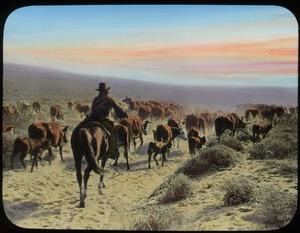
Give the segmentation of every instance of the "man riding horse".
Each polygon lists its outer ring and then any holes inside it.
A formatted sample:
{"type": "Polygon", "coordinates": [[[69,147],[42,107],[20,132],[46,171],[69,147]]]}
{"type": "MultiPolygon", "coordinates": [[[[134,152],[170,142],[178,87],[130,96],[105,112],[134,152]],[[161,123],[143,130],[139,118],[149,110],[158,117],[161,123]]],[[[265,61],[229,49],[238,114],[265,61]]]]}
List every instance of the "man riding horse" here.
{"type": "Polygon", "coordinates": [[[84,122],[86,123],[91,121],[95,121],[100,123],[107,131],[109,131],[110,136],[109,137],[109,144],[108,157],[112,159],[115,159],[118,152],[117,145],[117,141],[116,143],[117,137],[116,130],[112,121],[107,118],[111,109],[114,109],[116,116],[120,119],[128,117],[127,113],[123,111],[123,109],[117,105],[117,104],[113,98],[108,95],[110,87],[106,88],[106,83],[102,82],[103,83],[99,83],[99,88],[94,90],[100,91],[97,97],[95,97],[92,103],[91,114],[84,122]]]}

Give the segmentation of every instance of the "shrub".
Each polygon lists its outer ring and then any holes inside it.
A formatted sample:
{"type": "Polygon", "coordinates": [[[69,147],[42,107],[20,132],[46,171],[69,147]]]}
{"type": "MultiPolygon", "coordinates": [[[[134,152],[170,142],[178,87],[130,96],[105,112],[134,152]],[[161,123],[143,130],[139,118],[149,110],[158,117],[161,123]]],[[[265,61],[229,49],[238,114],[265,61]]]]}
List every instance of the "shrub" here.
{"type": "Polygon", "coordinates": [[[252,181],[248,178],[244,176],[241,176],[237,177],[232,178],[234,179],[227,180],[222,188],[226,193],[224,197],[224,202],[226,206],[229,206],[241,204],[248,202],[253,199],[254,193],[254,188],[255,186],[253,181],[252,181]]]}
{"type": "Polygon", "coordinates": [[[172,213],[171,215],[169,211],[161,211],[159,212],[155,211],[155,213],[153,213],[147,216],[147,218],[140,219],[139,221],[134,224],[133,229],[137,231],[154,231],[171,230],[175,230],[175,225],[180,223],[182,218],[182,215],[178,213],[172,213]]]}
{"type": "Polygon", "coordinates": [[[165,187],[164,190],[165,190],[163,194],[159,199],[159,203],[164,204],[174,202],[185,198],[189,192],[191,188],[191,182],[188,178],[188,177],[181,173],[178,174],[172,177],[165,187]]]}
{"type": "Polygon", "coordinates": [[[194,177],[198,176],[203,175],[211,171],[221,168],[227,167],[233,165],[237,160],[237,154],[235,150],[224,145],[215,145],[217,146],[207,147],[201,150],[197,155],[185,162],[181,168],[179,168],[179,172],[181,172],[186,175],[190,177],[194,177]]]}
{"type": "Polygon", "coordinates": [[[224,136],[222,135],[220,139],[220,144],[227,146],[237,151],[241,151],[243,148],[243,147],[240,141],[237,139],[231,136],[226,136],[228,135],[224,136]]]}
{"type": "Polygon", "coordinates": [[[268,157],[268,152],[269,154],[267,146],[263,143],[256,143],[258,144],[254,144],[253,147],[250,148],[249,154],[250,158],[257,159],[264,159],[268,157]]]}
{"type": "Polygon", "coordinates": [[[292,219],[297,209],[297,199],[296,195],[293,195],[289,193],[283,193],[277,188],[272,185],[265,185],[260,191],[259,198],[260,196],[260,201],[258,213],[263,215],[266,223],[271,224],[279,228],[280,228],[288,224],[292,219]]]}
{"type": "Polygon", "coordinates": [[[253,146],[250,150],[250,158],[259,159],[280,159],[291,158],[296,159],[298,152],[298,148],[297,129],[294,129],[280,126],[275,126],[273,133],[271,130],[269,135],[259,143],[253,145],[253,146]],[[296,134],[295,131],[296,130],[296,134]]]}

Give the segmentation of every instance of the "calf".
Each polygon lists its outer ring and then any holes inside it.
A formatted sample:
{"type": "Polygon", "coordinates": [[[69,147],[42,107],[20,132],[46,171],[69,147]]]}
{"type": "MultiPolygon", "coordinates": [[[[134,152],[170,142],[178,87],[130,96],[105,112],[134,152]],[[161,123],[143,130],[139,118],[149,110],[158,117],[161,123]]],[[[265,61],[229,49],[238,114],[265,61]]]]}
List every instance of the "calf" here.
{"type": "MultiPolygon", "coordinates": [[[[11,157],[11,170],[13,170],[13,161],[16,156],[19,156],[20,161],[25,169],[26,169],[26,165],[25,164],[24,159],[28,153],[34,157],[32,163],[31,171],[32,173],[33,169],[35,162],[38,167],[38,163],[37,158],[41,159],[41,156],[43,152],[44,151],[50,148],[51,148],[51,144],[50,140],[30,139],[32,138],[29,138],[19,137],[15,139],[13,146],[13,151],[11,157]]],[[[49,154],[49,163],[50,165],[51,154],[49,154]]],[[[50,149],[50,153],[52,153],[50,149]]]]}
{"type": "Polygon", "coordinates": [[[265,138],[266,134],[271,130],[273,126],[272,124],[262,125],[255,125],[257,124],[253,125],[252,130],[253,132],[253,136],[254,140],[258,141],[259,139],[259,134],[263,134],[263,138],[265,138]],[[256,138],[255,136],[256,134],[256,138]]]}
{"type": "Polygon", "coordinates": [[[63,116],[64,116],[62,112],[61,107],[59,105],[55,105],[50,107],[50,111],[51,121],[55,121],[55,118],[63,120],[63,116]]]}
{"type": "MultiPolygon", "coordinates": [[[[63,145],[67,142],[68,126],[63,127],[57,122],[35,122],[28,127],[28,133],[30,138],[37,139],[41,139],[45,140],[48,139],[51,141],[51,145],[56,148],[59,147],[59,151],[62,163],[63,161],[64,163],[62,152],[63,145]]],[[[52,155],[52,148],[51,146],[48,150],[50,155],[52,155]]]]}
{"type": "Polygon", "coordinates": [[[206,138],[205,136],[201,137],[193,137],[193,136],[188,139],[189,151],[189,153],[192,155],[190,156],[195,155],[197,149],[198,150],[202,148],[202,147],[206,142],[206,138]]]}
{"type": "Polygon", "coordinates": [[[8,125],[4,123],[2,125],[2,130],[3,134],[5,132],[10,132],[12,135],[14,131],[14,128],[13,127],[8,125]]]}
{"type": "Polygon", "coordinates": [[[150,142],[149,145],[147,153],[148,153],[148,169],[152,168],[151,167],[150,163],[151,161],[151,155],[154,153],[153,157],[156,163],[156,165],[158,165],[158,161],[156,159],[157,154],[161,153],[162,155],[162,166],[163,166],[166,159],[166,154],[169,150],[170,149],[172,144],[170,140],[169,142],[150,142]]]}
{"type": "MultiPolygon", "coordinates": [[[[115,125],[115,127],[117,135],[117,141],[118,147],[123,147],[124,149],[124,156],[126,160],[127,164],[127,170],[130,170],[130,168],[128,160],[128,151],[130,146],[129,141],[129,134],[128,129],[126,126],[119,124],[117,125],[115,125]]],[[[119,158],[119,154],[118,152],[114,163],[113,166],[117,166],[117,163],[119,158]]]]}

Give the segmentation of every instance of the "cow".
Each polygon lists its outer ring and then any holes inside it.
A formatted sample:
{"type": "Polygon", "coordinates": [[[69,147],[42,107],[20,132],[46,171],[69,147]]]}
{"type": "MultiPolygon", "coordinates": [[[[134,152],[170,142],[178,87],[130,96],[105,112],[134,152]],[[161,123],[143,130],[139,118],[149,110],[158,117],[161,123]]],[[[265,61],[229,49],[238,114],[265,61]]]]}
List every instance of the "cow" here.
{"type": "Polygon", "coordinates": [[[130,141],[133,141],[134,147],[135,152],[136,150],[136,143],[135,139],[138,138],[139,138],[141,142],[139,148],[141,148],[143,144],[143,134],[146,135],[147,135],[148,131],[148,129],[147,129],[150,122],[147,119],[144,124],[140,118],[141,117],[135,116],[130,116],[132,117],[124,118],[119,122],[122,125],[126,126],[128,129],[129,137],[130,139],[129,144],[129,149],[130,147],[130,141]]]}
{"type": "Polygon", "coordinates": [[[198,119],[195,115],[191,114],[192,115],[187,115],[185,119],[186,130],[188,131],[190,128],[194,127],[198,129],[199,127],[199,123],[198,119]]]}
{"type": "Polygon", "coordinates": [[[3,133],[8,132],[10,132],[12,135],[14,131],[14,128],[11,126],[4,123],[2,123],[2,131],[3,133]]]}
{"type": "MultiPolygon", "coordinates": [[[[175,117],[171,117],[170,119],[169,117],[167,124],[168,126],[177,128],[181,128],[183,123],[181,123],[179,119],[175,117]]],[[[176,137],[177,141],[177,148],[179,148],[179,144],[180,138],[176,137]]],[[[174,142],[174,146],[175,148],[175,144],[174,142]]]]}
{"type": "Polygon", "coordinates": [[[189,153],[192,155],[190,156],[195,155],[196,151],[202,148],[202,147],[206,142],[206,138],[205,136],[201,137],[198,136],[198,137],[191,136],[188,140],[189,149],[189,153]]]}
{"type": "Polygon", "coordinates": [[[37,101],[32,104],[33,111],[39,112],[41,114],[42,113],[41,108],[41,104],[37,101]]]}
{"type": "MultiPolygon", "coordinates": [[[[127,166],[127,170],[130,170],[129,161],[128,163],[128,158],[129,142],[129,134],[128,129],[126,126],[119,124],[118,124],[114,126],[116,128],[117,138],[118,139],[117,141],[118,147],[123,147],[124,149],[124,156],[126,160],[127,166]]],[[[113,166],[117,166],[117,164],[119,157],[119,153],[118,153],[114,163],[113,166]]]]}
{"type": "MultiPolygon", "coordinates": [[[[173,141],[176,137],[180,138],[184,140],[187,140],[186,136],[182,128],[170,127],[171,126],[160,124],[162,125],[157,125],[156,130],[153,130],[154,135],[154,139],[155,141],[166,142],[173,141]]],[[[170,156],[170,149],[168,152],[168,156],[170,156]]]]}
{"type": "Polygon", "coordinates": [[[12,116],[19,116],[19,112],[17,108],[11,105],[3,104],[3,111],[2,109],[3,115],[12,116]]]}
{"type": "Polygon", "coordinates": [[[261,112],[259,109],[255,108],[248,108],[245,112],[245,118],[247,122],[248,122],[250,118],[250,114],[253,118],[258,116],[262,113],[261,112]]]}
{"type": "Polygon", "coordinates": [[[165,112],[164,108],[163,108],[160,106],[153,106],[151,110],[150,117],[152,119],[159,120],[163,120],[164,116],[165,116],[165,112]]]}
{"type": "Polygon", "coordinates": [[[187,136],[188,139],[192,137],[199,137],[200,133],[198,129],[194,127],[193,127],[189,129],[187,136]]]}
{"type": "Polygon", "coordinates": [[[64,116],[61,109],[60,105],[55,105],[50,107],[50,111],[51,121],[55,121],[55,118],[63,120],[63,116],[64,116]]]}
{"type": "Polygon", "coordinates": [[[151,109],[151,107],[150,106],[142,105],[144,106],[140,106],[138,110],[138,116],[142,119],[140,120],[144,120],[150,117],[151,109]]]}
{"type": "Polygon", "coordinates": [[[67,105],[68,105],[68,109],[74,109],[74,104],[72,102],[68,102],[67,105]]]}
{"type": "Polygon", "coordinates": [[[192,114],[191,115],[187,115],[185,121],[186,128],[187,132],[190,128],[194,127],[198,129],[202,129],[203,135],[205,135],[206,125],[206,121],[204,117],[200,116],[198,117],[192,114]]]}
{"type": "MultiPolygon", "coordinates": [[[[33,172],[34,165],[35,163],[37,167],[38,165],[37,157],[41,160],[41,156],[44,151],[50,148],[51,148],[51,142],[50,140],[46,140],[34,139],[22,137],[17,137],[14,142],[13,147],[13,151],[11,157],[11,170],[13,170],[14,169],[13,164],[15,156],[19,156],[20,161],[25,169],[26,169],[26,165],[25,164],[24,159],[28,153],[34,157],[33,162],[32,160],[31,172],[33,172]]],[[[51,154],[49,154],[49,164],[51,164],[50,160],[51,158],[51,154]]],[[[52,153],[51,151],[50,149],[50,153],[52,153]]]]}
{"type": "Polygon", "coordinates": [[[273,128],[273,125],[271,124],[263,125],[259,125],[255,124],[255,126],[254,124],[252,128],[253,136],[254,140],[258,141],[259,139],[259,135],[262,134],[263,134],[263,138],[265,138],[266,134],[273,128]]]}
{"type": "MultiPolygon", "coordinates": [[[[63,127],[57,122],[36,122],[31,124],[28,128],[29,137],[35,139],[40,139],[45,140],[47,139],[51,141],[51,145],[56,148],[59,147],[59,151],[62,163],[63,162],[64,162],[62,151],[62,150],[64,143],[67,143],[68,126],[63,127]]],[[[49,153],[49,162],[51,165],[50,155],[52,155],[52,149],[51,147],[48,149],[49,153]]]]}
{"type": "Polygon", "coordinates": [[[157,166],[158,164],[158,160],[157,162],[156,157],[160,152],[162,155],[162,166],[163,166],[166,159],[166,155],[171,147],[171,140],[167,142],[150,142],[148,148],[147,155],[148,153],[148,169],[152,168],[151,167],[150,162],[151,164],[151,155],[154,153],[153,157],[156,163],[157,166]]]}
{"type": "Polygon", "coordinates": [[[208,131],[209,129],[211,133],[212,131],[212,129],[214,125],[214,120],[213,115],[209,112],[204,112],[200,113],[200,116],[204,118],[205,119],[204,130],[206,126],[208,131]]]}
{"type": "Polygon", "coordinates": [[[76,107],[76,111],[77,109],[78,113],[85,113],[83,114],[88,115],[89,114],[91,110],[90,106],[86,105],[77,104],[76,107]]]}
{"type": "Polygon", "coordinates": [[[215,129],[217,137],[220,137],[227,129],[231,131],[234,137],[236,132],[239,129],[245,129],[246,127],[246,123],[245,123],[234,113],[230,113],[224,116],[220,116],[215,119],[215,129]]]}

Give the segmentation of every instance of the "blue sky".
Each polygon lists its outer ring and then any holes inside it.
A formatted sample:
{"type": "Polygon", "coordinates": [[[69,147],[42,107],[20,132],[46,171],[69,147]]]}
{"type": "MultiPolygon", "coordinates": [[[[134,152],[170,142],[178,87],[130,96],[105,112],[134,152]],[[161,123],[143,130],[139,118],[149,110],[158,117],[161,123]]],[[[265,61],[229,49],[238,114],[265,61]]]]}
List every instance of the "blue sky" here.
{"type": "Polygon", "coordinates": [[[17,9],[9,15],[4,28],[4,62],[11,62],[97,75],[115,76],[121,78],[139,79],[167,83],[171,81],[176,84],[203,85],[238,85],[289,86],[297,86],[298,44],[298,26],[295,18],[291,12],[284,8],[276,6],[233,6],[199,5],[105,5],[98,6],[31,6],[17,9]]]}

